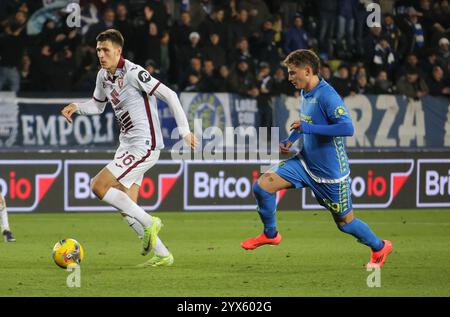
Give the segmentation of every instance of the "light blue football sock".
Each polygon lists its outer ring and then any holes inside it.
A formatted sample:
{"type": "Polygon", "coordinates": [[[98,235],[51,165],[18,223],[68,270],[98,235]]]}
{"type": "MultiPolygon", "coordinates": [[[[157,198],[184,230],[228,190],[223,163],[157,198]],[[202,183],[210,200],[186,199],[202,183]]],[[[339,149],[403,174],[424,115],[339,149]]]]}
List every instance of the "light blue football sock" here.
{"type": "Polygon", "coordinates": [[[348,234],[352,235],[358,239],[358,241],[370,247],[373,251],[377,251],[381,250],[384,246],[384,242],[377,237],[372,231],[366,223],[356,218],[354,218],[351,222],[343,225],[338,225],[339,230],[348,234]]]}
{"type": "Polygon", "coordinates": [[[257,202],[258,208],[258,212],[262,221],[264,225],[264,231],[265,235],[269,238],[274,238],[277,234],[275,213],[276,213],[276,193],[270,193],[261,188],[257,181],[253,186],[253,192],[257,202]]]}

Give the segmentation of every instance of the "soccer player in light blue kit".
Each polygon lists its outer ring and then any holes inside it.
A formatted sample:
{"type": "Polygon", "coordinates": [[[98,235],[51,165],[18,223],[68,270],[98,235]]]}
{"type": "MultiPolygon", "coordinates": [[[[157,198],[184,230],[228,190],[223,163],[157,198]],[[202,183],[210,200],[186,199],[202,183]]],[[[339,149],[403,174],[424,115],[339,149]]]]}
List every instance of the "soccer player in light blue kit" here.
{"type": "Polygon", "coordinates": [[[242,248],[251,250],[265,244],[278,245],[281,241],[281,234],[277,231],[275,214],[276,208],[276,192],[283,189],[309,187],[313,191],[318,202],[331,212],[339,230],[355,237],[362,243],[370,247],[372,251],[368,267],[381,267],[392,250],[392,245],[391,241],[379,239],[371,230],[367,224],[355,217],[353,212],[349,178],[350,170],[347,154],[345,148],[345,137],[353,135],[354,131],[352,120],[342,99],[334,89],[323,79],[319,78],[320,61],[317,55],[309,50],[297,50],[288,55],[284,62],[288,69],[289,80],[296,88],[301,90],[302,99],[301,103],[300,120],[292,122],[290,137],[279,145],[281,152],[288,153],[291,146],[298,138],[303,137],[303,147],[299,155],[282,162],[277,166],[260,177],[253,187],[254,195],[257,201],[259,215],[264,225],[264,232],[255,238],[250,238],[242,242],[242,248]]]}

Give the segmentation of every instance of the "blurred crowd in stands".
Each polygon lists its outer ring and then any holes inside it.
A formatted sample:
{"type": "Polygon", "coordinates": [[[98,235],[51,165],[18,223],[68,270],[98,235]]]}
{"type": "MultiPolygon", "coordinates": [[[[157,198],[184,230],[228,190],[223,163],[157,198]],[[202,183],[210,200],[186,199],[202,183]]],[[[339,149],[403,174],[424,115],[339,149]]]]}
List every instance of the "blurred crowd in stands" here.
{"type": "Polygon", "coordinates": [[[358,94],[403,94],[414,99],[427,95],[450,97],[450,6],[448,0],[388,1],[344,0],[104,0],[0,0],[0,90],[23,92],[92,92],[99,65],[96,55],[95,40],[97,34],[109,28],[119,29],[125,38],[124,57],[143,66],[154,76],[178,91],[205,92],[231,92],[258,98],[260,104],[268,104],[271,96],[280,94],[299,95],[287,80],[286,68],[280,63],[292,50],[309,48],[316,51],[322,59],[321,75],[334,86],[343,97],[358,94]],[[381,25],[367,25],[367,17],[372,12],[365,10],[373,1],[381,7],[381,25]],[[69,27],[67,20],[76,21],[69,3],[80,3],[80,27],[69,27]]]}

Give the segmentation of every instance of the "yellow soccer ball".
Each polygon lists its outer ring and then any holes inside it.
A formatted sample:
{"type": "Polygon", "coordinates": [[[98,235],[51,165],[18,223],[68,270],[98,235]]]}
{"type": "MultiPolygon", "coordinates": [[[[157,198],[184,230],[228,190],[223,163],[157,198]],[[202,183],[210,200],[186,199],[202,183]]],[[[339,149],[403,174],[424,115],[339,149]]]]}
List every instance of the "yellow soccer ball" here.
{"type": "Polygon", "coordinates": [[[70,238],[68,239],[64,239],[59,241],[54,245],[52,255],[54,261],[58,266],[62,268],[66,268],[70,265],[74,264],[75,265],[79,265],[82,261],[84,257],[84,252],[83,248],[81,244],[75,240],[70,238]]]}

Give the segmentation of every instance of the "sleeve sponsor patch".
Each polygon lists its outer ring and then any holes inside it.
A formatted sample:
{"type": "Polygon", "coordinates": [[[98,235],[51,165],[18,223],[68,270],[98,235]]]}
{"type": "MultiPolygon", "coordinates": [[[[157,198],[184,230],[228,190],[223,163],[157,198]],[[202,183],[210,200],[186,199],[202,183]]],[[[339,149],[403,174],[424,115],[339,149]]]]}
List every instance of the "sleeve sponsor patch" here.
{"type": "Polygon", "coordinates": [[[146,71],[143,70],[138,73],[138,77],[141,82],[146,83],[150,81],[151,79],[151,75],[146,71]]]}
{"type": "Polygon", "coordinates": [[[336,118],[340,118],[342,116],[347,114],[347,113],[344,107],[343,106],[339,106],[335,109],[334,114],[336,118]]]}

